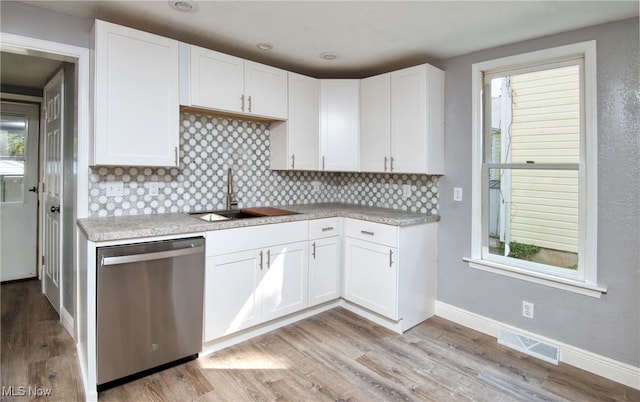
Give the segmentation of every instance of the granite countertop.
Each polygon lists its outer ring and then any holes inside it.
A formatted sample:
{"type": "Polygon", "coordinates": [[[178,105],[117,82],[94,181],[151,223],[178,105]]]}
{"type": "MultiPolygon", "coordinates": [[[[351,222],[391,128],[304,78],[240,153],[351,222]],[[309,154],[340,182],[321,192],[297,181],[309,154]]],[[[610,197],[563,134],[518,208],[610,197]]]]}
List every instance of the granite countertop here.
{"type": "Polygon", "coordinates": [[[314,204],[279,206],[276,208],[297,212],[298,214],[278,216],[208,222],[182,213],[176,213],[78,219],[78,225],[87,236],[88,240],[96,242],[120,240],[169,235],[195,233],[276,223],[280,223],[334,217],[345,217],[398,226],[406,226],[439,221],[439,215],[424,214],[383,208],[368,207],[342,203],[325,203],[321,204],[314,204]]]}

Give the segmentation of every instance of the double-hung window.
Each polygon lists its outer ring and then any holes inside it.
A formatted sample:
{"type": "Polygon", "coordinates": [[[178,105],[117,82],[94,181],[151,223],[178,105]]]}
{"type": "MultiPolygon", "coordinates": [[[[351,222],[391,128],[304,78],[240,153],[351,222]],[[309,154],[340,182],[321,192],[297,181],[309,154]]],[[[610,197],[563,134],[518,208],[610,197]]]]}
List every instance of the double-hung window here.
{"type": "Polygon", "coordinates": [[[596,245],[597,189],[595,42],[592,41],[473,64],[473,110],[474,116],[473,147],[472,254],[467,260],[473,267],[598,297],[605,289],[597,285],[596,245]]]}

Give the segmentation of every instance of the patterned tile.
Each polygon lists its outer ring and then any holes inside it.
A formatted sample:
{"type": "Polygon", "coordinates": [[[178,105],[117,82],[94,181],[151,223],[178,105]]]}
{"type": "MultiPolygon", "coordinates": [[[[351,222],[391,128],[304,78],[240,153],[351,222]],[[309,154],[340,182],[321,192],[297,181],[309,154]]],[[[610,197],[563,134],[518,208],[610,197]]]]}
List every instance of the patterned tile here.
{"type": "Polygon", "coordinates": [[[90,172],[89,195],[89,211],[91,217],[203,211],[224,209],[227,184],[227,169],[231,167],[235,194],[239,207],[272,206],[326,202],[345,202],[358,205],[382,207],[425,213],[438,213],[438,177],[414,174],[345,173],[301,171],[273,171],[269,170],[270,144],[268,123],[247,121],[221,117],[190,114],[182,114],[181,119],[180,168],[110,167],[92,167],[90,172]],[[106,184],[110,181],[123,181],[124,193],[122,197],[106,197],[106,184]],[[149,182],[157,182],[159,186],[159,196],[149,196],[149,182]],[[411,185],[412,195],[406,199],[402,194],[402,185],[411,185]],[[320,191],[314,191],[314,182],[320,182],[320,191]]]}

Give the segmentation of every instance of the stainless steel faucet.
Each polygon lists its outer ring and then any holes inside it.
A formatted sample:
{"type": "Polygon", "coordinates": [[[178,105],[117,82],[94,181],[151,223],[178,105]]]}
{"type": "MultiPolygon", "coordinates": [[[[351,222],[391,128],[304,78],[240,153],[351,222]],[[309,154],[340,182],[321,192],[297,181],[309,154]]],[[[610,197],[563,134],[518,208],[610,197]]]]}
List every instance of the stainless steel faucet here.
{"type": "Polygon", "coordinates": [[[227,185],[226,206],[226,210],[230,210],[235,209],[238,207],[238,203],[234,198],[233,190],[232,173],[232,169],[228,167],[227,178],[227,185]]]}

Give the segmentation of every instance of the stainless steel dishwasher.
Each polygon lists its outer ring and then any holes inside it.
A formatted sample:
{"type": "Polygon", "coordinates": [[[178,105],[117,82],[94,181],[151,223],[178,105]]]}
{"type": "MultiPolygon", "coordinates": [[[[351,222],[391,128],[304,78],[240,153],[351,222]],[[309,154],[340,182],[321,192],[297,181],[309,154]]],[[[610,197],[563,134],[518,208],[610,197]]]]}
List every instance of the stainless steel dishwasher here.
{"type": "Polygon", "coordinates": [[[193,238],[97,248],[97,382],[99,391],[196,357],[202,346],[204,267],[204,238],[193,238]]]}

